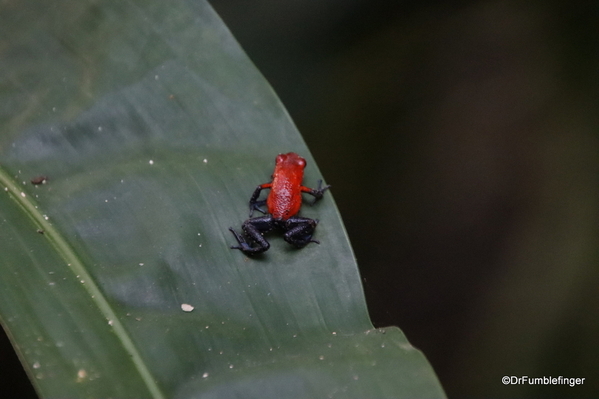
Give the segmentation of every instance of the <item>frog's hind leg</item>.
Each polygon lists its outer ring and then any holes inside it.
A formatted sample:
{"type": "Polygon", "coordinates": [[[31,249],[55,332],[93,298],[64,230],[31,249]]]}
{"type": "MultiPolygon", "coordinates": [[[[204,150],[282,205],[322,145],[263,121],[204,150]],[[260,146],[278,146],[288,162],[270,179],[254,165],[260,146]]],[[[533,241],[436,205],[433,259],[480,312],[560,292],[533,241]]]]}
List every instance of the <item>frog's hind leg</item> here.
{"type": "Polygon", "coordinates": [[[285,222],[285,229],[284,240],[300,249],[311,242],[319,244],[319,241],[312,239],[313,234],[318,223],[318,220],[300,217],[292,217],[285,222]]]}
{"type": "Polygon", "coordinates": [[[238,233],[232,228],[228,228],[234,235],[239,245],[237,246],[231,246],[231,249],[238,249],[248,255],[258,254],[266,251],[269,249],[270,245],[262,235],[275,227],[274,219],[270,215],[246,220],[242,225],[243,234],[238,233]]]}

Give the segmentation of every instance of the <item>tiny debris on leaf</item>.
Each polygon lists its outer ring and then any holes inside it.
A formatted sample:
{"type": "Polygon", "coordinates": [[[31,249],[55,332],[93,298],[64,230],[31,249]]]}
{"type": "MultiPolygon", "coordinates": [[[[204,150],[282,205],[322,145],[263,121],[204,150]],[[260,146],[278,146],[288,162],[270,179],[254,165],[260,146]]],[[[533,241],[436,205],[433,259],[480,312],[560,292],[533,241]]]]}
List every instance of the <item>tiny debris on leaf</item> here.
{"type": "Polygon", "coordinates": [[[85,369],[79,369],[77,373],[77,382],[81,382],[87,378],[87,373],[85,369]]]}
{"type": "Polygon", "coordinates": [[[46,176],[38,176],[36,177],[35,177],[30,180],[33,185],[46,184],[48,177],[46,176]]]}
{"type": "Polygon", "coordinates": [[[190,312],[194,310],[194,306],[190,305],[191,304],[187,304],[183,303],[185,304],[181,304],[181,309],[186,312],[190,312]]]}

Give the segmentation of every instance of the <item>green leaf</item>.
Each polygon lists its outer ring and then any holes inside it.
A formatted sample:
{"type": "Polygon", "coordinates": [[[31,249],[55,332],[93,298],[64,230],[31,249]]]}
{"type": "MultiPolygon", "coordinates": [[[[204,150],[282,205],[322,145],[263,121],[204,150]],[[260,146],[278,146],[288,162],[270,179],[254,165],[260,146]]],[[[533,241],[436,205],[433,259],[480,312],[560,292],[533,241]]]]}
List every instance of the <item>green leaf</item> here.
{"type": "Polygon", "coordinates": [[[270,252],[251,259],[228,247],[235,242],[227,227],[238,228],[248,213],[247,200],[257,184],[268,181],[276,154],[295,150],[309,161],[304,183],[313,187],[321,176],[302,139],[277,98],[206,1],[118,1],[66,0],[59,2],[24,1],[0,5],[0,59],[3,65],[0,87],[0,185],[6,190],[0,197],[0,318],[41,397],[193,398],[444,397],[441,387],[423,355],[412,347],[397,328],[374,330],[369,320],[357,266],[331,193],[314,207],[304,207],[301,214],[321,220],[315,235],[322,242],[296,251],[275,234],[270,252]],[[33,185],[29,181],[37,176],[48,176],[47,184],[33,185]]]}

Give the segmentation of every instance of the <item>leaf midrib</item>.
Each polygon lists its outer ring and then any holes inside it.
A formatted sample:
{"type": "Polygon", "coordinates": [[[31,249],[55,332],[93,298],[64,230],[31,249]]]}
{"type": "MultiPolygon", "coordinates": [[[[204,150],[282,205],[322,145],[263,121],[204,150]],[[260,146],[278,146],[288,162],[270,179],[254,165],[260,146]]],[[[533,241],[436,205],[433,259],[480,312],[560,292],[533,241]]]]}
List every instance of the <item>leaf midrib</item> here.
{"type": "Polygon", "coordinates": [[[23,211],[44,234],[56,251],[64,260],[70,271],[80,280],[90,296],[91,301],[96,304],[99,310],[109,323],[124,349],[128,353],[140,376],[154,399],[164,399],[165,397],[142,358],[134,343],[113,309],[87,270],[84,264],[62,235],[46,218],[34,201],[19,185],[4,168],[0,166],[0,185],[4,186],[4,189],[23,211]]]}

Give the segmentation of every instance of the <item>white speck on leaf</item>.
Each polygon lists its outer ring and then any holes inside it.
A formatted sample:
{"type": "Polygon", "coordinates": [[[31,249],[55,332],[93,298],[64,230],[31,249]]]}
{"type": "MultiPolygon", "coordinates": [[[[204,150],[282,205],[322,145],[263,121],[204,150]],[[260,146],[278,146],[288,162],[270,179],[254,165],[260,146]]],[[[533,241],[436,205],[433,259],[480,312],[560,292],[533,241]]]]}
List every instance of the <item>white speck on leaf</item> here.
{"type": "Polygon", "coordinates": [[[181,309],[186,312],[190,312],[194,310],[194,306],[193,306],[189,304],[183,303],[185,304],[181,304],[181,309]]]}
{"type": "Polygon", "coordinates": [[[77,381],[80,382],[86,378],[87,377],[87,373],[85,369],[79,369],[77,373],[77,381]]]}

